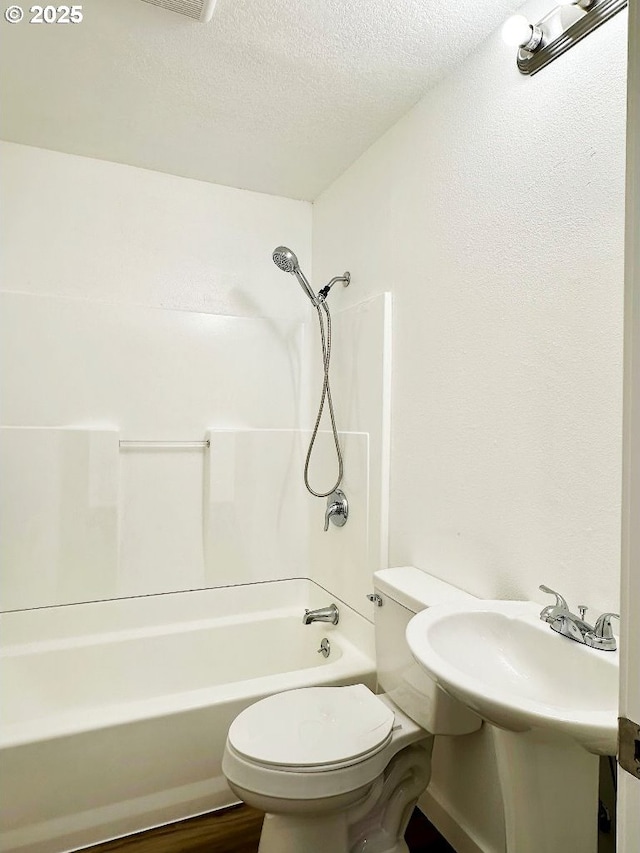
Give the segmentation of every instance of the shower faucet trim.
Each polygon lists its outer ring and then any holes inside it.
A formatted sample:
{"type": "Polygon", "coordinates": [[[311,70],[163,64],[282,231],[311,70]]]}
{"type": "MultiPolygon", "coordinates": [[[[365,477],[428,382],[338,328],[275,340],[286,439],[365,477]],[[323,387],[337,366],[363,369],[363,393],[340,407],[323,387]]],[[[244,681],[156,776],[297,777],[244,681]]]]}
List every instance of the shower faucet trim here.
{"type": "Polygon", "coordinates": [[[337,625],[339,621],[339,608],[333,603],[326,607],[313,610],[306,609],[302,619],[303,625],[308,625],[315,622],[325,622],[337,625]]]}
{"type": "Polygon", "coordinates": [[[338,527],[344,526],[348,520],[349,512],[349,508],[348,501],[344,493],[341,489],[337,489],[327,497],[327,505],[325,513],[324,533],[328,531],[330,521],[338,527]]]}

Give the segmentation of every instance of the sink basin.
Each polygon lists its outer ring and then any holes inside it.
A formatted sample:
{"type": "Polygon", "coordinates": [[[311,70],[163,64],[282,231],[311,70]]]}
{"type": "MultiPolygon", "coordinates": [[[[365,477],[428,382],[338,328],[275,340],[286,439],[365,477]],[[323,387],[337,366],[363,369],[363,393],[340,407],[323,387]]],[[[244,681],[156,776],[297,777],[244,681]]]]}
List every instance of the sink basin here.
{"type": "Polygon", "coordinates": [[[408,624],[406,637],[415,659],[443,690],[469,707],[490,723],[512,732],[524,732],[533,729],[548,729],[567,735],[591,753],[612,755],[616,754],[619,663],[618,652],[595,650],[557,634],[539,618],[540,605],[530,602],[502,601],[475,601],[433,607],[417,614],[408,624]]]}

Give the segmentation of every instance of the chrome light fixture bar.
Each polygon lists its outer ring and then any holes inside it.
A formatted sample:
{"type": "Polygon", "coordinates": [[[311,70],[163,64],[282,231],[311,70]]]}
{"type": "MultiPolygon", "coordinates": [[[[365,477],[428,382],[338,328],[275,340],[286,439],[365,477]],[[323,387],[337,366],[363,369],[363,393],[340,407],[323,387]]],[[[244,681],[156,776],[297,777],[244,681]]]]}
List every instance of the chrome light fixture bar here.
{"type": "Polygon", "coordinates": [[[559,0],[560,4],[533,26],[522,16],[518,15],[507,20],[503,28],[503,37],[506,43],[518,47],[517,60],[517,67],[522,74],[531,75],[536,73],[576,44],[591,32],[627,6],[628,0],[559,0]]]}
{"type": "Polygon", "coordinates": [[[176,13],[184,15],[201,22],[206,23],[210,21],[213,15],[217,0],[144,0],[144,2],[163,8],[176,13]]]}

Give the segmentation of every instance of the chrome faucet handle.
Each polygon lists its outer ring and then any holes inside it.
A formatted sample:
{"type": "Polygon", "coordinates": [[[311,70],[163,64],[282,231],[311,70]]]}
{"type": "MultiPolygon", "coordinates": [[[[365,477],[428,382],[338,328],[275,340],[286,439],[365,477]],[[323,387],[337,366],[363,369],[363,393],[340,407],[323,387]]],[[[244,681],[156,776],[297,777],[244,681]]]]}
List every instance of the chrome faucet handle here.
{"type": "Polygon", "coordinates": [[[348,518],[349,510],[347,498],[341,489],[337,489],[329,495],[327,499],[327,505],[325,513],[325,518],[324,531],[328,532],[329,521],[332,521],[334,525],[341,527],[345,524],[348,518]]]}
{"type": "Polygon", "coordinates": [[[544,607],[540,614],[540,618],[544,621],[551,622],[557,616],[559,611],[570,611],[567,602],[561,594],[550,588],[545,585],[540,585],[539,588],[543,592],[554,595],[556,599],[555,604],[544,607]]]}
{"type": "Polygon", "coordinates": [[[325,517],[324,532],[328,532],[329,523],[330,519],[335,515],[341,512],[341,504],[335,502],[328,504],[325,513],[325,517]]]}
{"type": "Polygon", "coordinates": [[[610,640],[614,638],[611,622],[611,618],[620,618],[619,614],[613,613],[603,613],[597,620],[595,624],[594,631],[595,637],[610,640]]]}
{"type": "Polygon", "coordinates": [[[569,609],[567,602],[561,594],[543,584],[539,586],[539,590],[540,590],[546,593],[554,595],[556,598],[555,606],[560,607],[567,610],[569,609]]]}
{"type": "Polygon", "coordinates": [[[617,645],[611,623],[611,618],[619,618],[619,615],[614,613],[603,613],[597,620],[593,630],[585,636],[585,644],[593,648],[603,650],[616,651],[617,645]]]}

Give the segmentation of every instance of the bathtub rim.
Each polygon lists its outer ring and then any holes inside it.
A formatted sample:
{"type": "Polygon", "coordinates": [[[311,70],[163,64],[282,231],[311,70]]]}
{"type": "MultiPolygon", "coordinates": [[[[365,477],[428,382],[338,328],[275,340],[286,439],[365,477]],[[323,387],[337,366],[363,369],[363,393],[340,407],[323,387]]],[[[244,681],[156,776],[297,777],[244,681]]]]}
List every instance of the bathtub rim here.
{"type": "MultiPolygon", "coordinates": [[[[39,649],[72,647],[74,643],[98,643],[101,637],[111,641],[127,634],[144,637],[169,631],[196,630],[200,624],[238,619],[244,621],[260,616],[267,624],[269,614],[290,616],[327,603],[327,599],[339,602],[341,616],[339,626],[314,624],[305,628],[333,640],[340,651],[339,657],[316,666],[306,667],[150,697],[56,713],[20,722],[8,722],[0,724],[0,749],[6,749],[126,724],[130,722],[161,717],[235,700],[246,695],[258,698],[269,692],[271,679],[282,679],[278,692],[303,686],[311,682],[319,685],[357,678],[359,672],[375,670],[375,647],[372,622],[313,581],[305,578],[184,591],[82,604],[77,603],[47,608],[46,624],[43,638],[35,640],[32,632],[38,616],[29,611],[13,611],[14,631],[2,631],[0,659],[22,653],[37,654],[39,649]],[[104,618],[118,618],[125,611],[122,630],[102,631],[104,618]],[[250,603],[252,609],[229,615],[227,604],[236,597],[236,609],[250,603]],[[177,617],[168,622],[162,622],[174,604],[179,604],[177,617]],[[214,599],[218,599],[218,616],[208,608],[214,599]],[[91,617],[97,606],[101,617],[97,625],[91,617]],[[68,620],[69,607],[79,618],[68,620]]],[[[9,614],[0,614],[1,621],[9,614]]]]}

